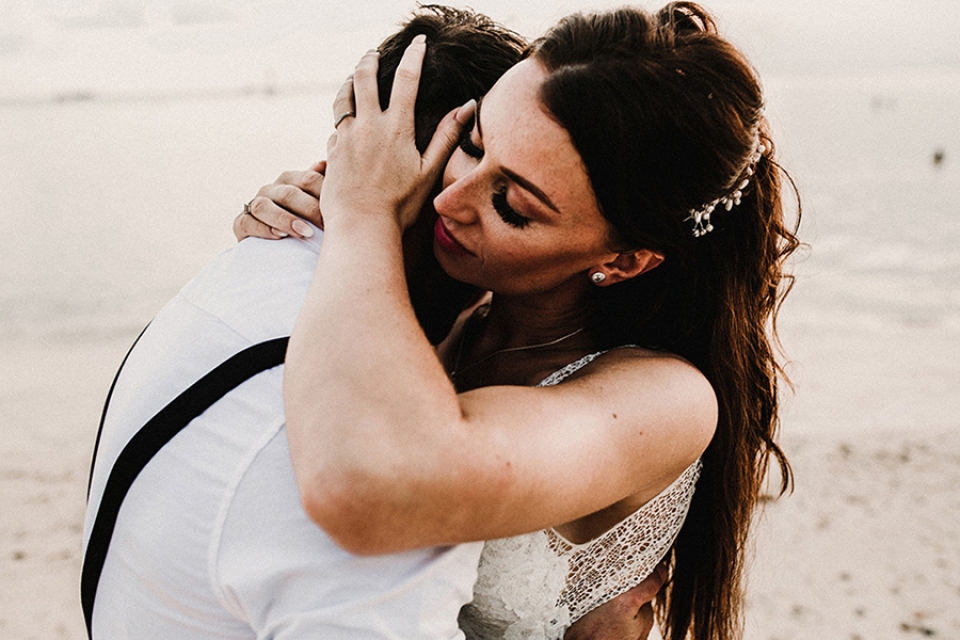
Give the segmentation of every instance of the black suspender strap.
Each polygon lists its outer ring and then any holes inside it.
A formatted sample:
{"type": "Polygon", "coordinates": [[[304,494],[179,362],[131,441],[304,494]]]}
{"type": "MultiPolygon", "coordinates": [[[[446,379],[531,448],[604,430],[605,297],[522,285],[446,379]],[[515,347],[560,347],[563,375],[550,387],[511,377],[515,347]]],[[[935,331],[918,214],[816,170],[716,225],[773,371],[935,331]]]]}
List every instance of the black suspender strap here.
{"type": "Polygon", "coordinates": [[[124,357],[116,373],[109,390],[103,407],[90,465],[90,469],[88,481],[87,502],[89,499],[90,489],[92,485],[93,474],[104,424],[111,399],[118,380],[126,362],[136,345],[149,327],[149,323],[137,337],[124,357]]]}
{"type": "Polygon", "coordinates": [[[192,420],[233,389],[255,375],[283,363],[289,338],[284,337],[258,343],[236,354],[215,368],[169,403],[139,430],[120,453],[108,477],[91,533],[84,559],[81,578],[81,601],[88,637],[92,637],[92,615],[96,591],[120,508],[129,489],[140,472],[159,450],[192,420]]]}

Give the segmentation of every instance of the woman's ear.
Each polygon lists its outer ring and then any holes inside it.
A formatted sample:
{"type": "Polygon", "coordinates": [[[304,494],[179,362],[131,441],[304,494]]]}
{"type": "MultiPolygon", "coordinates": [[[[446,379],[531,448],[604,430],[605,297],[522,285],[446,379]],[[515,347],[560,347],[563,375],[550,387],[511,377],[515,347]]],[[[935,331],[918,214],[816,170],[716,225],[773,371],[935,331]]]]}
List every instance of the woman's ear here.
{"type": "Polygon", "coordinates": [[[606,286],[627,280],[653,269],[662,263],[664,259],[663,254],[647,249],[638,249],[619,253],[612,259],[595,268],[590,270],[590,276],[593,283],[599,286],[606,286]]]}

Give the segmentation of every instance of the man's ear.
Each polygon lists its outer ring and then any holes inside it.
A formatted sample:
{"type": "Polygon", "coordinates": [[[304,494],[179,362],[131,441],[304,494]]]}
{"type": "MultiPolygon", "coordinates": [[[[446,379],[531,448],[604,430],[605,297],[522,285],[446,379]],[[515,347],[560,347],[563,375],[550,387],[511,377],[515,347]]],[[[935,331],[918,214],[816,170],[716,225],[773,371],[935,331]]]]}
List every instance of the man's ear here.
{"type": "Polygon", "coordinates": [[[663,254],[647,249],[638,249],[619,253],[611,260],[606,262],[590,271],[593,282],[599,286],[606,286],[630,279],[655,268],[665,260],[663,254]],[[593,275],[598,273],[603,274],[603,279],[593,275]]]}

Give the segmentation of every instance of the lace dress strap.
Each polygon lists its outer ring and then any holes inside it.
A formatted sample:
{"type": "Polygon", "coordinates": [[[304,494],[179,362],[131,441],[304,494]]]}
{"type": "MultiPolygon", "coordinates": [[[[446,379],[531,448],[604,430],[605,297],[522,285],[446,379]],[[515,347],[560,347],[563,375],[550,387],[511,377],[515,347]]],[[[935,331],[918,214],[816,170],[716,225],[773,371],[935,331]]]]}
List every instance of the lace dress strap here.
{"type": "Polygon", "coordinates": [[[698,460],[681,474],[670,486],[605,533],[585,544],[572,544],[552,529],[486,542],[481,558],[473,601],[461,611],[460,624],[468,640],[560,640],[568,627],[589,611],[637,585],[650,574],[672,545],[684,521],[702,464],[698,460]]]}
{"type": "Polygon", "coordinates": [[[547,529],[548,545],[559,557],[568,559],[568,572],[566,584],[559,603],[570,611],[572,622],[594,608],[637,585],[651,573],[673,544],[686,517],[702,465],[698,459],[659,494],[609,530],[592,540],[582,544],[571,543],[553,529],[547,529]]]}
{"type": "Polygon", "coordinates": [[[538,383],[536,387],[554,386],[562,381],[600,356],[616,349],[629,348],[639,348],[638,345],[629,344],[620,346],[613,349],[605,350],[586,355],[579,359],[567,365],[551,374],[538,383]]]}

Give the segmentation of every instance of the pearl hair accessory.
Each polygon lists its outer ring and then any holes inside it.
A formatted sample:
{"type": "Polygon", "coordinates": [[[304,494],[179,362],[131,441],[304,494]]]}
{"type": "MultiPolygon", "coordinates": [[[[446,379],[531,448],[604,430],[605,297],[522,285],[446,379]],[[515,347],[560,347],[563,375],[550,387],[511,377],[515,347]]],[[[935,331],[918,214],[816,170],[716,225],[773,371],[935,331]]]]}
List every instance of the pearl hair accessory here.
{"type": "Polygon", "coordinates": [[[591,274],[590,278],[594,284],[599,284],[604,282],[607,276],[603,273],[598,271],[591,274]]]}
{"type": "Polygon", "coordinates": [[[748,186],[756,165],[766,150],[765,145],[761,142],[758,135],[753,152],[748,161],[744,172],[744,176],[729,193],[706,204],[699,209],[690,209],[688,217],[684,221],[692,220],[694,223],[692,232],[694,237],[701,237],[715,229],[710,221],[711,215],[717,207],[722,206],[726,211],[730,211],[735,206],[740,204],[744,189],[748,186]]]}

